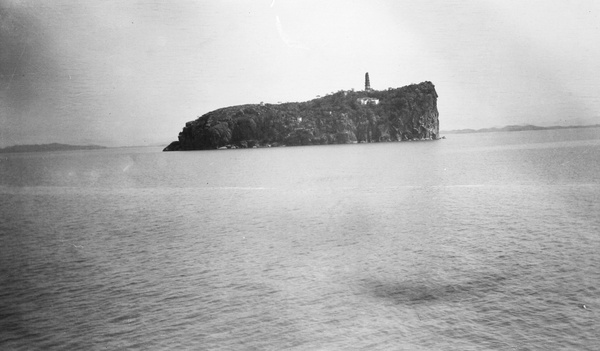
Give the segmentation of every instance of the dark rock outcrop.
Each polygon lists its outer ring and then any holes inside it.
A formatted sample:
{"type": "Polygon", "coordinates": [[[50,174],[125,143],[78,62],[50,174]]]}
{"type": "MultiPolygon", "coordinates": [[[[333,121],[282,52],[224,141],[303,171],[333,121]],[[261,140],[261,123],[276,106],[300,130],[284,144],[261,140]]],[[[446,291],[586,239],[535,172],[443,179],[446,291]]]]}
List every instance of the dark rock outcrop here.
{"type": "Polygon", "coordinates": [[[182,150],[180,146],[180,142],[178,141],[174,141],[170,143],[163,151],[178,151],[182,150]]]}
{"type": "Polygon", "coordinates": [[[167,146],[163,151],[196,150],[227,148],[248,148],[266,146],[331,144],[412,140],[433,140],[439,138],[439,126],[437,104],[437,94],[434,86],[430,81],[398,88],[381,91],[342,91],[305,102],[276,104],[258,104],[227,107],[210,112],[186,124],[176,141],[167,146]]]}

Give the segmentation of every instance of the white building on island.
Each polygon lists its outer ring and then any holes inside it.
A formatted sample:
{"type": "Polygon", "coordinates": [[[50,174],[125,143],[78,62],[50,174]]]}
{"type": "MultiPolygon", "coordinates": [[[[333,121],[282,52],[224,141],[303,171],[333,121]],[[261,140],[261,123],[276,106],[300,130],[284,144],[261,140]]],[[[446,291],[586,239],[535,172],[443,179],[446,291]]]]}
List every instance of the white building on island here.
{"type": "Polygon", "coordinates": [[[362,105],[366,105],[370,104],[377,105],[379,104],[379,99],[366,97],[360,97],[362,98],[358,98],[357,101],[358,102],[362,105]]]}

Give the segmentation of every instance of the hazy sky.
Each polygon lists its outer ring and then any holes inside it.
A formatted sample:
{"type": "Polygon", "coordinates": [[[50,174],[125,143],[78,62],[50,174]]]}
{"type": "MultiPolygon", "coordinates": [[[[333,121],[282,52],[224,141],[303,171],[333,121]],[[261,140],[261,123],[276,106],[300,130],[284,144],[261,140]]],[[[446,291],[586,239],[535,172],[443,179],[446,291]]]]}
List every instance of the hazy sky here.
{"type": "Polygon", "coordinates": [[[352,0],[152,1],[0,0],[0,146],[55,142],[117,146],[157,144],[175,140],[186,122],[217,108],[245,103],[303,101],[341,89],[362,89],[367,70],[374,90],[431,80],[437,87],[441,129],[479,128],[512,124],[564,125],[600,123],[600,1],[445,1],[352,0]]]}

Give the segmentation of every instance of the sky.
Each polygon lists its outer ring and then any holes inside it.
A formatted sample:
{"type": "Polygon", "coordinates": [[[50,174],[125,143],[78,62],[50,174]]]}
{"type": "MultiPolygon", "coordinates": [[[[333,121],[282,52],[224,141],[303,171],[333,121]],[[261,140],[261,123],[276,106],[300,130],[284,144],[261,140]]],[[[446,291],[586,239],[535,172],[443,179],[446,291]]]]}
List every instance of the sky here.
{"type": "Polygon", "coordinates": [[[369,73],[372,88],[382,90],[430,80],[437,87],[440,130],[493,127],[516,124],[555,125],[583,125],[600,123],[600,35],[600,2],[593,0],[568,1],[336,0],[296,0],[152,1],[0,0],[0,147],[22,144],[60,143],[117,146],[160,145],[176,140],[185,123],[217,108],[248,103],[304,101],[339,90],[363,90],[365,71],[369,73]]]}

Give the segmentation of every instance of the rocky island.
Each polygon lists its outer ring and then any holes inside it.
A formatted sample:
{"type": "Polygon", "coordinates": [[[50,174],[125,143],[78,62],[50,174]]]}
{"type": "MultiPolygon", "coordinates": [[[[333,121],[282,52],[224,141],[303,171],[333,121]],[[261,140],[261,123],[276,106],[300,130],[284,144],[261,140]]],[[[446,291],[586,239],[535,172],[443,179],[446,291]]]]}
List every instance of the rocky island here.
{"type": "Polygon", "coordinates": [[[434,85],[428,81],[397,88],[378,91],[370,88],[368,73],[365,74],[365,91],[340,91],[308,101],[274,104],[252,104],[228,107],[209,112],[195,120],[187,123],[179,135],[178,140],[171,143],[163,151],[196,150],[281,146],[312,145],[415,140],[435,140],[439,138],[439,126],[437,104],[437,95],[434,85]]]}

